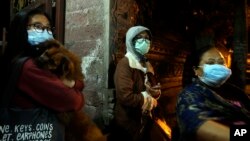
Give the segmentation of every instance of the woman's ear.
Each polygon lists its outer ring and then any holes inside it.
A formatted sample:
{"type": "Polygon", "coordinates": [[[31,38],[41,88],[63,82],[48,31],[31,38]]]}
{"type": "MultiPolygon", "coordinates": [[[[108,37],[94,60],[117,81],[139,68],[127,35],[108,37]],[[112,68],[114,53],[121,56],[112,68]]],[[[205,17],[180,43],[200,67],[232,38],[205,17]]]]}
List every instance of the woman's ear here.
{"type": "Polygon", "coordinates": [[[194,66],[192,67],[195,75],[196,77],[198,74],[198,67],[194,66]]]}
{"type": "Polygon", "coordinates": [[[191,67],[194,69],[192,70],[197,70],[199,68],[195,66],[191,67]]]}

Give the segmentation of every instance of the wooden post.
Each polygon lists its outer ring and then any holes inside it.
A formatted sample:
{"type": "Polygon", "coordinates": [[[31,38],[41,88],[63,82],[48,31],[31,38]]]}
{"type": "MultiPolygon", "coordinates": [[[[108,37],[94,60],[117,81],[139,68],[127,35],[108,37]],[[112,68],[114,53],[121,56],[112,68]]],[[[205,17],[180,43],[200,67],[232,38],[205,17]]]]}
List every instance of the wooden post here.
{"type": "Polygon", "coordinates": [[[234,49],[233,53],[232,66],[232,71],[233,73],[231,77],[233,83],[237,86],[244,90],[246,85],[246,75],[247,55],[248,51],[247,33],[247,21],[246,17],[247,7],[247,0],[238,0],[236,3],[238,4],[235,6],[236,10],[235,18],[234,33],[234,39],[233,43],[234,49]]]}
{"type": "Polygon", "coordinates": [[[55,20],[55,25],[56,29],[55,33],[56,35],[56,39],[60,41],[62,43],[64,43],[64,33],[65,29],[64,31],[65,27],[65,0],[56,0],[56,5],[55,20]]]}
{"type": "Polygon", "coordinates": [[[2,36],[2,53],[4,53],[7,42],[6,41],[6,32],[7,34],[6,29],[4,26],[2,36]]]}

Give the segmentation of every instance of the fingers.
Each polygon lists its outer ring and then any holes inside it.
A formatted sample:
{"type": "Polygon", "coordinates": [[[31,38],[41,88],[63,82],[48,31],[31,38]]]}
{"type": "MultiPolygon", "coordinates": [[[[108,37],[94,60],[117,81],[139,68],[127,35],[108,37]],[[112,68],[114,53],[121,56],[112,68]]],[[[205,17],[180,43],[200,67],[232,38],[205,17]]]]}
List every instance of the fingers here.
{"type": "Polygon", "coordinates": [[[73,88],[75,84],[75,81],[74,80],[62,79],[63,84],[67,86],[68,87],[73,88]]]}
{"type": "Polygon", "coordinates": [[[146,100],[143,106],[142,107],[143,112],[151,111],[151,110],[157,106],[157,100],[152,97],[148,97],[143,100],[146,100]]]}
{"type": "Polygon", "coordinates": [[[148,81],[148,77],[149,76],[145,75],[145,79],[144,83],[147,83],[148,81]]]}
{"type": "Polygon", "coordinates": [[[154,99],[154,97],[152,101],[153,105],[152,109],[156,107],[157,107],[158,103],[156,99],[154,99]]]}
{"type": "Polygon", "coordinates": [[[148,88],[147,90],[149,94],[155,98],[158,98],[160,96],[161,92],[160,86],[158,86],[154,88],[148,88]]]}
{"type": "Polygon", "coordinates": [[[146,82],[145,83],[146,88],[150,88],[151,87],[149,82],[148,81],[146,82]]]}
{"type": "Polygon", "coordinates": [[[161,87],[160,83],[159,83],[151,88],[155,89],[160,89],[161,87]]]}

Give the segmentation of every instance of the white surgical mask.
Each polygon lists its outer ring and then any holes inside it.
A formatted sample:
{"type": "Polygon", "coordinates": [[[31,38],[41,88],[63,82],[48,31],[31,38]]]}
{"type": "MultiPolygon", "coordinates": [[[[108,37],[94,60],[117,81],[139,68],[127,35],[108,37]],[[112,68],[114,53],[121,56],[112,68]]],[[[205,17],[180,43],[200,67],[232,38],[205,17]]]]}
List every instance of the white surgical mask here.
{"type": "Polygon", "coordinates": [[[203,75],[198,77],[200,78],[199,79],[206,84],[213,87],[218,87],[225,83],[225,81],[229,78],[231,74],[231,70],[225,66],[223,65],[218,64],[214,64],[208,65],[210,64],[204,64],[203,67],[203,75]]]}
{"type": "Polygon", "coordinates": [[[141,39],[137,39],[135,43],[135,50],[142,55],[146,54],[146,52],[147,54],[150,48],[150,40],[142,38],[141,39]]]}
{"type": "Polygon", "coordinates": [[[54,39],[51,31],[47,31],[46,29],[44,30],[42,30],[38,29],[40,30],[38,30],[32,29],[27,31],[28,33],[28,42],[32,45],[37,45],[47,40],[54,39]]]}

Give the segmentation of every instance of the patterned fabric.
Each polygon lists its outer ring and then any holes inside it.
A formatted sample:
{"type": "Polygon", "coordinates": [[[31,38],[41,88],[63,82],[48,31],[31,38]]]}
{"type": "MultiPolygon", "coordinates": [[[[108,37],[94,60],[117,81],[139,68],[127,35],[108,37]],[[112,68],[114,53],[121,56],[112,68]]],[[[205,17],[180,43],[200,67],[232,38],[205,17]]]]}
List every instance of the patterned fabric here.
{"type": "Polygon", "coordinates": [[[177,103],[177,119],[179,127],[180,133],[180,140],[183,141],[188,140],[193,137],[197,130],[205,121],[209,120],[213,120],[229,126],[233,124],[241,122],[247,124],[250,120],[250,112],[248,111],[238,102],[237,105],[230,102],[224,99],[215,92],[197,80],[195,80],[194,83],[186,87],[179,95],[177,103]]]}

